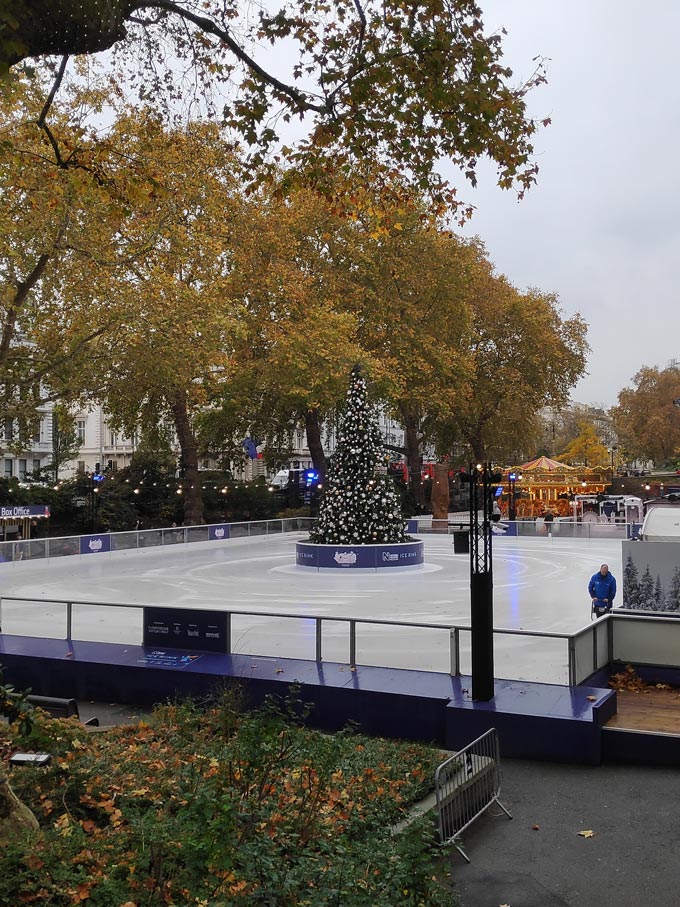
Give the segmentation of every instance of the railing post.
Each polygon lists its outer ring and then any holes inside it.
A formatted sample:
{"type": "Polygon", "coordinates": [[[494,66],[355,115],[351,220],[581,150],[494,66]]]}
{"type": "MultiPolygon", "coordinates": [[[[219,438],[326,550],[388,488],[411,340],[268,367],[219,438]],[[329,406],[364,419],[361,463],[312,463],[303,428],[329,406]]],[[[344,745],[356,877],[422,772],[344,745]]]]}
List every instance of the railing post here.
{"type": "Polygon", "coordinates": [[[226,612],[226,641],[226,654],[231,654],[232,650],[231,641],[231,635],[232,623],[231,618],[232,616],[230,612],[226,612]]]}
{"type": "Polygon", "coordinates": [[[576,674],[575,651],[575,641],[573,636],[568,639],[568,681],[570,686],[576,686],[576,674]]]}
{"type": "Polygon", "coordinates": [[[460,641],[459,630],[456,626],[450,629],[450,672],[451,676],[460,676],[460,641]]]}
{"type": "Polygon", "coordinates": [[[321,663],[322,659],[322,618],[315,618],[316,640],[316,661],[321,663]]]}
{"type": "Polygon", "coordinates": [[[615,618],[613,613],[610,613],[607,623],[607,644],[608,664],[610,667],[613,662],[614,658],[614,624],[615,618]]]}
{"type": "Polygon", "coordinates": [[[350,623],[349,658],[349,663],[351,667],[356,665],[356,620],[350,620],[349,625],[350,623]]]}
{"type": "Polygon", "coordinates": [[[599,624],[597,620],[592,624],[593,632],[593,659],[592,672],[594,673],[598,668],[597,662],[598,660],[598,628],[599,624]]]}
{"type": "Polygon", "coordinates": [[[72,602],[67,602],[67,617],[66,636],[66,640],[70,642],[72,637],[72,602]]]}

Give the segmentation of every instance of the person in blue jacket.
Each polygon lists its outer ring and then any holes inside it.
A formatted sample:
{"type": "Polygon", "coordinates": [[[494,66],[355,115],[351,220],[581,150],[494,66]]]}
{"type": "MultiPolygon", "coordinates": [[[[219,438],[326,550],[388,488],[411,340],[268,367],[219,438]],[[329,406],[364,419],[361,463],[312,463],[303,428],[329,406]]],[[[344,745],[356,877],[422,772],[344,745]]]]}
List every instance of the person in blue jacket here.
{"type": "Polygon", "coordinates": [[[593,609],[598,617],[611,609],[616,592],[616,579],[609,571],[607,564],[602,564],[600,570],[591,577],[588,587],[589,592],[591,596],[593,609]]]}

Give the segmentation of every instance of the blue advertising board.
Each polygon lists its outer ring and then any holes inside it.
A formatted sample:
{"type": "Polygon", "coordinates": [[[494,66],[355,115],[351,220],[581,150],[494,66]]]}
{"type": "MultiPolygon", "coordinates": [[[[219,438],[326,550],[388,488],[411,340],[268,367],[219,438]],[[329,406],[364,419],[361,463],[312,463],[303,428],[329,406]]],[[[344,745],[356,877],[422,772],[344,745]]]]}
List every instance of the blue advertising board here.
{"type": "Polygon", "coordinates": [[[310,543],[296,543],[296,565],[305,567],[350,569],[355,568],[371,568],[376,569],[417,566],[424,562],[424,549],[422,541],[416,541],[399,544],[367,545],[346,546],[318,545],[310,543]]]}
{"type": "Polygon", "coordinates": [[[143,609],[143,645],[149,646],[198,651],[227,653],[228,649],[227,626],[227,613],[205,610],[171,608],[148,607],[143,609]]]}
{"type": "Polygon", "coordinates": [[[229,524],[218,524],[209,526],[209,540],[220,540],[229,539],[230,535],[230,528],[229,524]]]}
{"type": "Polygon", "coordinates": [[[94,554],[111,551],[111,542],[110,535],[106,534],[100,534],[98,535],[89,535],[80,537],[80,554],[94,554]]]}

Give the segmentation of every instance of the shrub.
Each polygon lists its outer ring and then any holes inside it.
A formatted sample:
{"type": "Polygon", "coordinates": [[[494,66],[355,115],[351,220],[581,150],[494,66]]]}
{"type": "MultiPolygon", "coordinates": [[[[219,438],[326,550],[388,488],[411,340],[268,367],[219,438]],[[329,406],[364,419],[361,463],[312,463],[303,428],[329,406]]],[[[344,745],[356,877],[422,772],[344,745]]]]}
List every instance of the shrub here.
{"type": "Polygon", "coordinates": [[[369,738],[348,732],[331,736],[306,729],[295,717],[298,706],[294,696],[282,708],[271,701],[253,714],[239,714],[238,692],[227,689],[211,707],[177,703],[158,709],[148,722],[92,735],[76,722],[39,718],[36,742],[54,755],[49,767],[14,769],[12,785],[42,823],[38,840],[14,840],[0,854],[0,903],[67,905],[84,903],[89,907],[152,907],[156,905],[316,907],[391,907],[395,904],[428,907],[451,906],[451,894],[440,878],[431,820],[419,820],[398,836],[391,829],[429,787],[441,753],[425,746],[369,738]]]}

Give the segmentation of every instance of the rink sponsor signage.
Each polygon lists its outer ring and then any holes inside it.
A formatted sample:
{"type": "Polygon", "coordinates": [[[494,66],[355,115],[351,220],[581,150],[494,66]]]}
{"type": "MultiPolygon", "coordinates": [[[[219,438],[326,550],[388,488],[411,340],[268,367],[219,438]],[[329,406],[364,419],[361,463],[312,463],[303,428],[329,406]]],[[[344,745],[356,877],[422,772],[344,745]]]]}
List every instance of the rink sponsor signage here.
{"type": "Polygon", "coordinates": [[[347,569],[366,568],[379,569],[397,567],[417,566],[423,564],[423,543],[419,541],[389,545],[367,545],[347,546],[315,545],[311,543],[296,543],[296,565],[305,567],[347,569]]]}
{"type": "Polygon", "coordinates": [[[211,525],[209,528],[209,539],[212,540],[219,541],[229,539],[230,535],[230,528],[229,524],[221,524],[217,525],[211,525]]]}
{"type": "Polygon", "coordinates": [[[147,646],[226,653],[228,649],[227,630],[227,614],[220,612],[204,610],[148,607],[144,609],[144,625],[143,644],[147,646]]]}
{"type": "Polygon", "coordinates": [[[106,552],[110,552],[111,548],[111,544],[110,535],[106,534],[80,536],[80,554],[94,554],[106,552]]]}
{"type": "Polygon", "coordinates": [[[5,519],[34,517],[41,518],[48,518],[50,515],[50,509],[49,505],[5,505],[0,507],[0,518],[5,519]]]}

